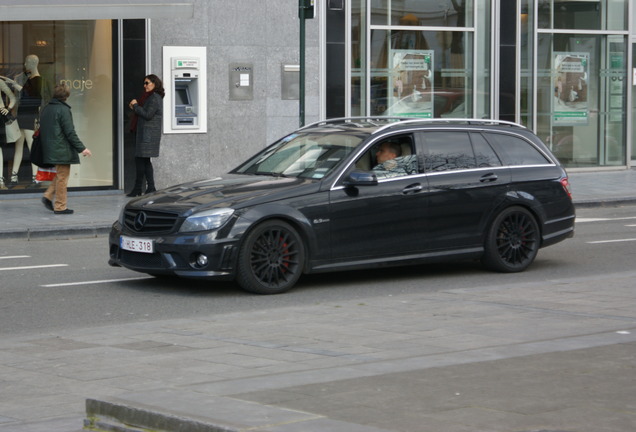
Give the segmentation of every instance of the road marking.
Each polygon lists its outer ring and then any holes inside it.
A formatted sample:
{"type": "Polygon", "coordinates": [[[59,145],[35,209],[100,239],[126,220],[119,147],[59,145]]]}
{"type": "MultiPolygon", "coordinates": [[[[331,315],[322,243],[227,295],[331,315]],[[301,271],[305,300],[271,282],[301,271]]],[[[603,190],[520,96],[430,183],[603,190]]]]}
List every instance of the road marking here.
{"type": "Polygon", "coordinates": [[[578,217],[574,220],[578,223],[592,222],[611,221],[631,220],[636,219],[636,217],[631,217],[609,218],[578,218],[578,217]]]}
{"type": "Polygon", "coordinates": [[[51,265],[27,266],[18,267],[14,267],[0,268],[0,271],[17,270],[38,269],[45,268],[62,267],[66,267],[69,265],[67,264],[53,264],[51,265]]]}
{"type": "Polygon", "coordinates": [[[54,287],[75,286],[93,284],[97,284],[117,282],[132,281],[137,280],[150,279],[155,278],[152,276],[146,276],[142,277],[131,278],[117,279],[101,280],[91,281],[86,281],[65,283],[51,284],[39,285],[42,287],[54,287]]]}
{"type": "Polygon", "coordinates": [[[30,258],[32,257],[25,255],[21,255],[23,256],[6,256],[0,257],[0,261],[2,259],[19,259],[26,258],[30,258]]]}
{"type": "Polygon", "coordinates": [[[622,239],[610,240],[594,241],[586,242],[589,244],[597,244],[610,243],[625,242],[629,242],[636,241],[636,238],[631,238],[633,239],[622,239]]]}

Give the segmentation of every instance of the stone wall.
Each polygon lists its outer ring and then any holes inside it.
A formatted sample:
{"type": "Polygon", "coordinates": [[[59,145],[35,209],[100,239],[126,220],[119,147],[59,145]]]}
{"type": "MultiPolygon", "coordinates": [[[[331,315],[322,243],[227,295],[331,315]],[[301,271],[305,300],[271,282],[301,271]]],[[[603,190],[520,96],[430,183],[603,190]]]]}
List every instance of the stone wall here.
{"type": "MultiPolygon", "coordinates": [[[[267,145],[299,126],[299,104],[297,100],[281,100],[281,64],[299,64],[299,25],[297,0],[195,0],[193,19],[153,20],[150,25],[151,57],[151,72],[163,77],[162,52],[163,46],[206,46],[208,75],[208,134],[164,134],[162,138],[161,156],[155,160],[157,187],[163,187],[182,182],[223,174],[267,145]],[[253,101],[233,101],[229,99],[229,69],[231,63],[253,63],[254,88],[253,101]]],[[[319,19],[306,21],[306,124],[319,118],[319,19]]]]}

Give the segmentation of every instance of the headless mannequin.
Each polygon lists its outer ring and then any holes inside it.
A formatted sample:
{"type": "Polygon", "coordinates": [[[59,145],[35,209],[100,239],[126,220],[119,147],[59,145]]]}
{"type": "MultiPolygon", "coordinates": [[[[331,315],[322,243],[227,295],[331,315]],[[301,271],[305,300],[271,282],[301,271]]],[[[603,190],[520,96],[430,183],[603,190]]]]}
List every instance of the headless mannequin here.
{"type": "MultiPolygon", "coordinates": [[[[25,72],[21,74],[16,78],[17,84],[16,89],[20,91],[20,104],[18,107],[18,119],[21,131],[21,137],[15,142],[15,151],[13,163],[11,170],[11,183],[17,183],[18,179],[18,172],[22,161],[24,141],[26,141],[29,151],[32,145],[35,121],[38,117],[39,113],[39,108],[42,102],[42,79],[38,70],[39,58],[32,54],[25,57],[25,72]]],[[[37,166],[32,165],[32,174],[34,179],[37,172],[37,166]]]]}
{"type": "MultiPolygon", "coordinates": [[[[2,116],[6,116],[10,114],[11,109],[15,106],[16,99],[13,93],[6,83],[0,78],[0,113],[2,116]],[[2,94],[6,95],[6,99],[8,100],[8,104],[9,105],[5,106],[5,98],[2,97],[2,94]]],[[[4,178],[1,171],[4,165],[3,158],[2,150],[0,148],[0,189],[6,189],[4,182],[4,178]]]]}

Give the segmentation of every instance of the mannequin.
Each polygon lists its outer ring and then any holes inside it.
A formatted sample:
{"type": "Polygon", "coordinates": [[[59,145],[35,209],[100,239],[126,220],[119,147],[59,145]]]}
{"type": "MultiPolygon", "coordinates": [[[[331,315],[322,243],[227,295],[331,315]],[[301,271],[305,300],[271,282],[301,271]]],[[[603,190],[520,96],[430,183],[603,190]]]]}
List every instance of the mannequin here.
{"type": "MultiPolygon", "coordinates": [[[[18,120],[21,132],[21,137],[15,142],[15,154],[11,171],[11,184],[18,183],[18,172],[22,161],[23,153],[23,148],[25,140],[30,151],[32,145],[35,123],[39,116],[39,110],[43,100],[43,96],[44,82],[38,71],[39,58],[35,55],[31,54],[26,56],[24,66],[24,72],[16,77],[16,81],[14,86],[20,93],[20,99],[18,107],[18,120]]],[[[32,165],[33,184],[37,171],[37,166],[32,165]]]]}
{"type": "MultiPolygon", "coordinates": [[[[2,124],[4,124],[11,121],[10,113],[11,109],[15,106],[16,99],[13,93],[6,83],[0,78],[0,116],[2,119],[2,124]],[[5,107],[5,97],[1,96],[5,94],[9,104],[5,107]]],[[[4,166],[3,155],[1,148],[0,150],[0,189],[6,189],[3,175],[2,170],[4,166]]],[[[11,142],[9,137],[7,135],[7,142],[11,142]]]]}

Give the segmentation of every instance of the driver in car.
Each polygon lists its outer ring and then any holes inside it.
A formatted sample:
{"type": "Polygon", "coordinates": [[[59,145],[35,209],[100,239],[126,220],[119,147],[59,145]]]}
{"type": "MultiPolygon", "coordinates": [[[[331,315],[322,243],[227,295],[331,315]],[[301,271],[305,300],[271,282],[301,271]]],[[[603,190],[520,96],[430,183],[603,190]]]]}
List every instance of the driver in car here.
{"type": "Polygon", "coordinates": [[[412,155],[401,156],[402,150],[399,143],[387,141],[381,144],[376,153],[377,165],[372,168],[378,178],[386,178],[409,175],[415,171],[411,165],[414,159],[412,155]]]}

